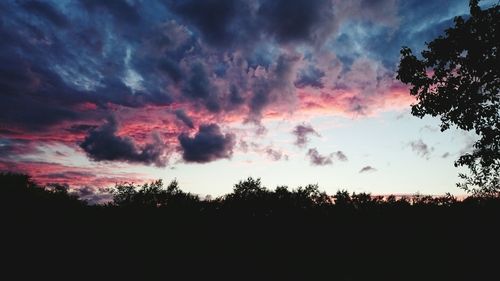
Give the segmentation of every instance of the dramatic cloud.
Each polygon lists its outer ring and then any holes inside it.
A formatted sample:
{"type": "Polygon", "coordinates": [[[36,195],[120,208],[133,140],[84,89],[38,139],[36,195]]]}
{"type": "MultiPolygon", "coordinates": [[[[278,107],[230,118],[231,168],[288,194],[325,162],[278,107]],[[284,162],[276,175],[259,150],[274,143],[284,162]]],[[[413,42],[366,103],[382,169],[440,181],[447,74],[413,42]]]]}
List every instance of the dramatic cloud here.
{"type": "Polygon", "coordinates": [[[194,124],[192,119],[187,115],[185,111],[179,109],[175,111],[175,116],[181,121],[188,127],[192,129],[194,128],[194,124]]]}
{"type": "Polygon", "coordinates": [[[169,1],[169,7],[184,20],[194,26],[202,35],[204,40],[213,45],[222,46],[245,40],[244,36],[249,36],[249,34],[238,34],[238,30],[245,32],[246,25],[246,21],[250,15],[250,7],[248,1],[230,0],[225,0],[217,1],[213,0],[203,1],[187,0],[189,1],[169,1]]]}
{"type": "Polygon", "coordinates": [[[200,63],[195,63],[190,70],[190,75],[186,82],[184,86],[183,92],[186,97],[196,102],[201,102],[205,105],[206,109],[212,112],[219,112],[221,108],[218,100],[217,90],[212,84],[209,78],[206,70],[204,66],[200,63]]]}
{"type": "Polygon", "coordinates": [[[101,9],[110,14],[118,20],[123,22],[130,23],[136,23],[140,21],[140,16],[138,12],[138,8],[131,5],[129,1],[111,1],[89,0],[80,0],[87,9],[97,12],[101,9]]]}
{"type": "Polygon", "coordinates": [[[430,153],[435,149],[432,147],[430,147],[426,144],[420,139],[416,141],[411,141],[409,144],[412,150],[418,155],[427,159],[429,159],[430,155],[430,153]]]}
{"type": "Polygon", "coordinates": [[[50,4],[39,1],[28,1],[21,4],[27,11],[45,18],[51,22],[55,25],[59,27],[68,27],[69,23],[65,16],[58,11],[50,4]]]}
{"type": "MultiPolygon", "coordinates": [[[[394,69],[399,59],[399,46],[407,45],[417,50],[451,24],[457,12],[467,11],[467,5],[460,1],[334,0],[274,0],[194,0],[108,1],[92,0],[44,1],[25,0],[0,2],[0,160],[13,166],[38,153],[39,148],[49,144],[63,144],[94,161],[95,166],[99,161],[164,166],[170,156],[181,156],[187,162],[205,163],[218,159],[231,157],[236,136],[240,132],[221,134],[219,126],[230,129],[242,124],[249,124],[263,133],[267,120],[310,120],[305,118],[321,116],[366,117],[390,110],[405,108],[414,101],[407,88],[394,79],[394,69]],[[117,117],[103,125],[101,121],[109,116],[117,117]],[[198,125],[217,124],[200,126],[197,134],[191,135],[198,125]]],[[[310,137],[320,135],[310,125],[302,124],[295,127],[296,146],[306,147],[310,137]]],[[[283,148],[262,146],[259,153],[273,159],[286,159],[283,148]]],[[[344,162],[347,158],[341,151],[324,157],[311,151],[321,165],[328,164],[334,159],[344,162]]]]}
{"type": "Polygon", "coordinates": [[[323,88],[324,86],[322,79],[325,75],[325,72],[313,66],[310,66],[310,67],[301,71],[298,75],[297,80],[295,80],[294,85],[298,88],[312,87],[315,88],[323,88]]]}
{"type": "Polygon", "coordinates": [[[260,39],[275,40],[281,43],[322,41],[333,31],[336,24],[333,20],[334,16],[332,1],[326,0],[311,1],[303,0],[290,1],[282,0],[269,1],[261,0],[226,0],[216,1],[212,0],[202,1],[186,0],[188,1],[168,1],[167,6],[185,22],[191,25],[201,33],[203,39],[211,45],[218,47],[234,47],[238,45],[253,44],[260,39]]]}
{"type": "Polygon", "coordinates": [[[262,1],[258,11],[258,14],[262,20],[265,30],[272,35],[279,41],[285,43],[293,41],[309,41],[324,40],[324,36],[328,34],[331,30],[333,11],[332,1],[326,0],[319,0],[315,1],[301,0],[292,1],[284,0],[276,0],[274,1],[262,1]]]}
{"type": "Polygon", "coordinates": [[[182,134],[179,136],[179,140],[182,150],[182,154],[184,161],[189,162],[205,163],[224,158],[230,158],[233,153],[233,149],[235,145],[235,135],[228,133],[224,135],[217,124],[210,124],[206,125],[201,125],[198,131],[193,138],[186,134],[182,134]]]}
{"type": "Polygon", "coordinates": [[[364,167],[358,172],[361,173],[374,172],[378,170],[371,166],[366,166],[364,167]]]}
{"type": "Polygon", "coordinates": [[[7,159],[14,160],[17,156],[25,154],[35,154],[39,152],[36,146],[32,143],[28,141],[24,140],[20,140],[0,139],[0,157],[5,160],[7,159]]]}
{"type": "Polygon", "coordinates": [[[111,187],[120,182],[132,182],[141,183],[150,179],[146,175],[142,174],[118,171],[112,168],[100,167],[78,167],[49,162],[29,161],[19,161],[14,163],[0,160],[0,170],[29,174],[37,183],[42,184],[58,183],[68,185],[70,185],[75,188],[80,188],[88,185],[94,188],[102,188],[111,187]]]}
{"type": "Polygon", "coordinates": [[[316,148],[312,148],[308,150],[307,155],[309,158],[312,165],[320,166],[329,165],[333,164],[332,157],[333,159],[333,155],[332,154],[328,155],[320,155],[316,148]]]}
{"type": "Polygon", "coordinates": [[[296,138],[295,143],[297,146],[302,148],[306,146],[309,141],[308,135],[320,136],[318,132],[316,132],[312,126],[307,124],[300,124],[302,125],[297,125],[292,132],[292,133],[296,138]]]}
{"type": "Polygon", "coordinates": [[[148,143],[141,147],[138,147],[131,138],[119,136],[116,135],[118,127],[117,122],[115,118],[109,118],[107,123],[96,129],[92,130],[80,145],[90,158],[96,161],[121,161],[134,163],[153,164],[157,166],[165,166],[167,161],[166,154],[166,146],[158,135],[154,134],[152,143],[148,143]]]}
{"type": "MultiPolygon", "coordinates": [[[[357,69],[377,69],[379,76],[387,72],[384,67],[354,67],[334,57],[335,49],[314,53],[312,49],[335,37],[341,21],[364,18],[377,24],[387,25],[386,19],[374,17],[380,7],[392,12],[393,1],[383,1],[376,5],[358,1],[354,6],[335,1],[256,1],[252,0],[224,1],[153,1],[146,6],[134,1],[108,1],[82,0],[68,2],[64,5],[57,1],[24,1],[3,3],[0,36],[4,39],[0,45],[0,84],[2,93],[0,105],[0,119],[7,129],[26,128],[28,134],[74,122],[96,122],[118,107],[134,108],[139,111],[151,106],[183,105],[186,115],[191,116],[193,110],[205,115],[191,118],[200,119],[216,115],[236,114],[241,121],[258,123],[269,112],[286,112],[308,109],[313,105],[297,89],[324,89],[329,102],[317,101],[332,112],[336,110],[367,112],[371,107],[379,108],[384,107],[381,101],[397,98],[387,94],[392,79],[383,83],[384,87],[375,87],[380,98],[357,97],[355,90],[359,87],[367,88],[361,92],[373,93],[373,84],[384,77],[359,82],[354,77],[366,75],[357,69]],[[333,90],[350,88],[354,92],[345,104],[333,90]],[[295,44],[310,46],[300,51],[292,51],[295,44]],[[54,27],[72,29],[67,32],[55,32],[54,27]]],[[[310,92],[307,97],[315,100],[318,93],[310,92]]],[[[202,120],[192,120],[195,125],[202,120]]]]}

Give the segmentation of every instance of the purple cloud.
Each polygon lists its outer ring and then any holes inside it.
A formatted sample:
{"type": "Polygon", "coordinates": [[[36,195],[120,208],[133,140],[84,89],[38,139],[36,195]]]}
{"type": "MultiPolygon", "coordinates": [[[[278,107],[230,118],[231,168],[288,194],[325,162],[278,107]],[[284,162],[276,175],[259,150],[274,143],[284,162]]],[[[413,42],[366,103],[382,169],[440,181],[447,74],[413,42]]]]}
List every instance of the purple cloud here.
{"type": "Polygon", "coordinates": [[[230,158],[233,153],[233,149],[235,145],[235,137],[232,133],[223,134],[217,124],[209,124],[207,125],[201,125],[197,133],[192,137],[183,133],[178,138],[181,146],[183,159],[187,162],[205,163],[225,158],[230,158]]]}
{"type": "Polygon", "coordinates": [[[316,148],[312,148],[308,150],[307,155],[309,157],[310,161],[311,164],[317,166],[322,166],[329,165],[333,164],[332,158],[333,156],[332,154],[328,155],[320,155],[316,148]]]}
{"type": "Polygon", "coordinates": [[[320,136],[320,135],[311,125],[305,124],[301,124],[296,126],[292,132],[293,136],[294,134],[296,138],[295,143],[295,145],[302,148],[306,146],[309,141],[308,135],[320,136]]]}

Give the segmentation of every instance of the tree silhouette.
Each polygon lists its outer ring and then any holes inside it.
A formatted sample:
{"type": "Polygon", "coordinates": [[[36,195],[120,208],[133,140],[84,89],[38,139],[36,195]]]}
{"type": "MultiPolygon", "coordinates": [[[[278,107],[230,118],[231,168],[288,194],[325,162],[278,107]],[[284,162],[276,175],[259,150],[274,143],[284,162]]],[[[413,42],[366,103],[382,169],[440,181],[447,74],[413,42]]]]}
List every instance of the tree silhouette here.
{"type": "Polygon", "coordinates": [[[115,188],[112,190],[113,198],[113,205],[118,206],[127,207],[150,208],[172,207],[179,206],[190,205],[194,206],[199,201],[198,197],[189,193],[184,193],[179,187],[178,183],[175,179],[168,185],[166,189],[163,186],[163,180],[157,180],[150,183],[146,183],[141,186],[130,183],[126,183],[116,184],[115,188]]]}
{"type": "Polygon", "coordinates": [[[249,178],[234,185],[233,194],[232,192],[233,197],[244,199],[250,198],[259,197],[268,192],[266,188],[262,186],[260,178],[256,179],[249,177],[249,178]]]}
{"type": "Polygon", "coordinates": [[[474,145],[473,152],[464,154],[455,162],[455,166],[468,166],[471,175],[459,174],[464,181],[456,185],[470,192],[486,194],[498,194],[500,190],[499,182],[500,164],[500,100],[499,89],[500,85],[498,52],[500,48],[499,28],[500,18],[500,6],[497,4],[487,10],[481,10],[478,4],[479,0],[470,0],[470,17],[466,19],[459,17],[454,18],[455,25],[445,31],[445,35],[441,36],[426,44],[428,48],[421,53],[422,59],[417,58],[412,52],[410,48],[403,47],[401,51],[401,59],[397,77],[402,82],[411,85],[410,93],[415,96],[419,103],[412,105],[412,114],[421,118],[426,115],[440,116],[441,122],[441,131],[447,130],[452,125],[467,131],[473,130],[480,138],[474,145]]]}
{"type": "Polygon", "coordinates": [[[77,208],[85,206],[86,202],[79,199],[76,195],[69,193],[69,186],[58,184],[49,184],[42,187],[33,182],[30,176],[22,174],[10,173],[0,173],[0,207],[9,209],[10,208],[17,209],[25,211],[32,210],[39,208],[43,210],[55,210],[63,208],[77,208]]]}
{"type": "Polygon", "coordinates": [[[318,206],[324,206],[328,205],[332,202],[329,197],[325,192],[320,192],[318,184],[310,184],[303,187],[298,187],[294,192],[298,198],[300,198],[303,203],[301,205],[311,207],[318,206]]]}
{"type": "MultiPolygon", "coordinates": [[[[165,187],[161,180],[139,185],[125,183],[114,186],[114,203],[103,205],[88,205],[76,199],[69,191],[76,188],[63,185],[39,186],[26,175],[0,173],[0,218],[2,222],[2,254],[6,257],[5,262],[14,261],[22,270],[32,270],[44,260],[43,268],[59,271],[61,266],[54,267],[54,260],[65,267],[73,265],[76,272],[90,260],[99,262],[115,276],[118,268],[140,266],[141,275],[164,277],[171,275],[176,266],[175,261],[194,268],[224,266],[218,274],[219,280],[222,272],[234,277],[242,273],[257,273],[255,278],[270,277],[277,279],[321,279],[325,276],[334,276],[341,280],[397,280],[404,276],[411,276],[410,280],[453,280],[457,279],[488,280],[497,275],[494,256],[499,250],[494,242],[478,248],[477,241],[494,240],[499,226],[500,198],[471,196],[461,202],[449,194],[443,197],[416,195],[383,197],[362,193],[337,192],[332,199],[315,184],[290,189],[283,185],[273,190],[266,188],[259,179],[248,178],[234,185],[233,192],[213,200],[204,201],[189,193],[183,192],[175,180],[165,187]],[[385,272],[379,269],[388,264],[394,265],[394,269],[385,272]],[[468,260],[468,266],[462,271],[455,268],[468,260]],[[414,263],[424,266],[425,270],[415,270],[414,263]],[[430,270],[439,274],[429,277],[430,270]]],[[[187,270],[202,273],[206,279],[206,270],[187,270]]],[[[129,269],[118,271],[129,275],[129,269]]]]}

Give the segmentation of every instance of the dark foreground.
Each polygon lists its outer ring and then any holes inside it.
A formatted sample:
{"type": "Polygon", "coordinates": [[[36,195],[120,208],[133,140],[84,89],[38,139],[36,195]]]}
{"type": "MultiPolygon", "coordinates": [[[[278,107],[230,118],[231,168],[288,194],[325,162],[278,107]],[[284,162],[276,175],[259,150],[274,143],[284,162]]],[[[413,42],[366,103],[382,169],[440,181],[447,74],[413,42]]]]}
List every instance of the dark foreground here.
{"type": "Polygon", "coordinates": [[[260,186],[260,182],[250,179],[236,185],[233,193],[213,201],[202,201],[169,185],[166,190],[153,185],[132,190],[128,188],[115,193],[115,203],[107,206],[89,206],[61,189],[44,190],[30,182],[26,176],[2,174],[0,178],[0,216],[2,223],[2,276],[13,273],[15,277],[3,280],[40,279],[62,277],[69,280],[83,278],[99,279],[176,280],[198,279],[307,280],[500,280],[500,200],[493,198],[469,198],[460,202],[451,197],[436,198],[422,197],[407,199],[369,197],[363,194],[353,195],[340,192],[335,195],[335,204],[314,186],[290,191],[283,189],[270,191],[260,186]]]}

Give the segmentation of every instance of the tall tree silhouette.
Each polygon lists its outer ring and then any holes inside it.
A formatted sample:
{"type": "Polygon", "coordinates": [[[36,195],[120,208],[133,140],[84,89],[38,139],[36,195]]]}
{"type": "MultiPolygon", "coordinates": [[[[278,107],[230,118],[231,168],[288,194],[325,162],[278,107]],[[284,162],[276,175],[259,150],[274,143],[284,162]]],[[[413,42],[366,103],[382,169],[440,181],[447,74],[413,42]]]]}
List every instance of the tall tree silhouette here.
{"type": "Polygon", "coordinates": [[[500,97],[499,93],[500,81],[499,73],[500,65],[498,54],[500,47],[499,29],[500,17],[500,6],[497,4],[488,9],[482,10],[478,4],[479,0],[470,0],[470,17],[466,19],[459,17],[454,18],[455,25],[445,31],[445,35],[441,36],[426,44],[428,48],[421,53],[422,59],[417,58],[408,47],[403,47],[401,51],[401,59],[397,77],[401,81],[411,86],[410,93],[416,97],[417,103],[412,106],[412,114],[421,118],[426,115],[439,116],[441,120],[441,131],[445,131],[454,125],[461,129],[469,131],[473,129],[479,137],[472,152],[463,155],[455,162],[455,166],[467,166],[471,174],[459,174],[463,181],[457,185],[467,191],[475,193],[488,194],[500,194],[500,112],[500,97]]]}
{"type": "Polygon", "coordinates": [[[199,198],[192,194],[183,192],[179,187],[178,182],[174,180],[170,182],[166,189],[163,186],[163,180],[157,180],[150,183],[146,183],[141,186],[128,183],[124,183],[116,184],[115,188],[112,190],[113,198],[113,204],[116,206],[129,207],[148,208],[177,207],[187,205],[195,206],[199,202],[199,198]]]}

